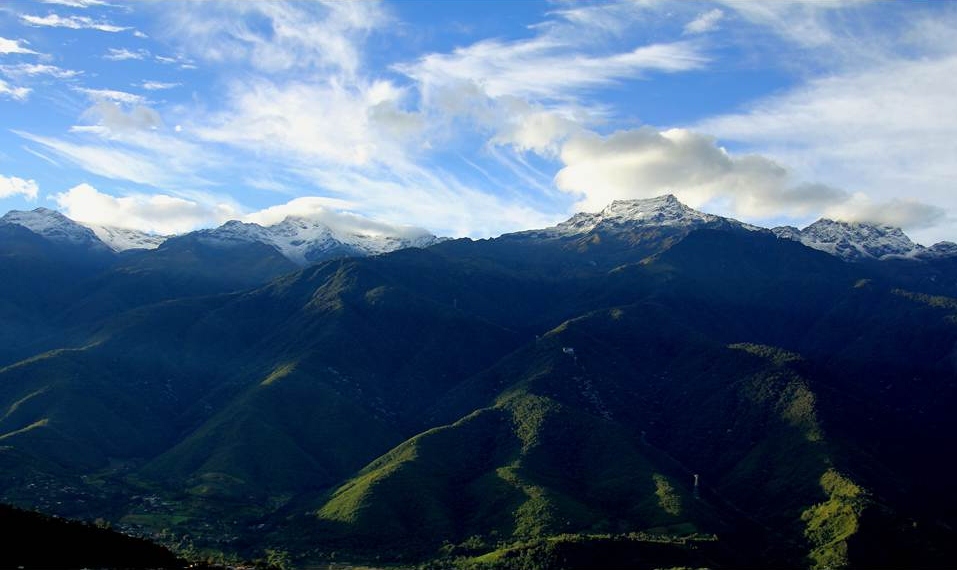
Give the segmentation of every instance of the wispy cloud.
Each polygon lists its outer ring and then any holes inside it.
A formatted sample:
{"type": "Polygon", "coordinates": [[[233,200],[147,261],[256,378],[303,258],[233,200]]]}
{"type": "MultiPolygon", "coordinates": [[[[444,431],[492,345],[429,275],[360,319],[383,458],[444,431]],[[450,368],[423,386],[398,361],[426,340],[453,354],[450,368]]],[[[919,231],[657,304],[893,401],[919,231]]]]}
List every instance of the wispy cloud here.
{"type": "Polygon", "coordinates": [[[162,165],[137,152],[104,145],[81,144],[50,137],[46,137],[18,131],[13,131],[18,135],[45,148],[95,174],[117,180],[124,180],[142,184],[159,186],[166,182],[174,182],[176,177],[171,175],[162,165]]]}
{"type": "Polygon", "coordinates": [[[68,16],[64,17],[56,14],[51,13],[46,16],[21,15],[21,19],[26,23],[33,26],[44,27],[56,27],[72,29],[89,29],[113,33],[130,30],[130,27],[117,26],[105,21],[97,21],[85,16],[68,16]]]}
{"type": "Polygon", "coordinates": [[[150,81],[148,80],[143,82],[139,85],[144,89],[152,91],[172,89],[178,87],[182,85],[182,83],[174,82],[170,82],[150,81]]]}
{"type": "Polygon", "coordinates": [[[388,21],[388,15],[382,4],[371,2],[339,2],[317,3],[279,2],[238,2],[216,3],[199,1],[180,3],[173,8],[163,5],[163,15],[167,21],[163,32],[180,42],[195,57],[208,62],[245,62],[262,72],[280,72],[293,69],[318,68],[337,69],[351,75],[359,69],[360,57],[355,45],[363,36],[388,21]]]}
{"type": "Polygon", "coordinates": [[[30,200],[36,200],[39,191],[39,187],[35,180],[29,179],[29,180],[17,177],[9,177],[0,175],[0,198],[6,198],[17,195],[21,195],[30,200]]]}
{"type": "Polygon", "coordinates": [[[26,47],[28,43],[26,40],[16,40],[0,37],[0,54],[28,54],[37,55],[39,53],[26,47]]]}
{"type": "Polygon", "coordinates": [[[154,60],[158,63],[166,65],[176,65],[181,69],[189,70],[198,68],[191,59],[180,55],[174,57],[159,55],[158,54],[154,56],[154,60]]]}
{"type": "Polygon", "coordinates": [[[561,44],[546,36],[532,40],[516,42],[486,40],[454,51],[450,54],[429,54],[413,65],[397,65],[396,69],[419,82],[427,93],[435,88],[457,83],[474,83],[491,97],[513,96],[558,99],[567,99],[580,90],[608,85],[622,79],[638,77],[647,72],[677,72],[701,68],[708,59],[694,43],[678,42],[640,46],[630,51],[601,55],[588,55],[571,51],[570,46],[561,44]]]}
{"type": "Polygon", "coordinates": [[[347,86],[336,81],[321,83],[277,83],[263,78],[253,82],[236,82],[231,89],[226,110],[213,116],[204,124],[194,126],[193,131],[202,139],[243,147],[260,152],[270,152],[281,159],[294,162],[299,160],[314,161],[344,166],[359,166],[402,162],[409,151],[406,144],[418,129],[415,115],[403,114],[399,106],[404,92],[387,82],[347,86]]]}
{"type": "Polygon", "coordinates": [[[86,8],[98,6],[109,6],[109,4],[103,0],[41,0],[43,3],[50,4],[60,5],[75,8],[86,8]]]}
{"type": "Polygon", "coordinates": [[[109,48],[107,53],[102,58],[113,61],[142,60],[150,56],[149,50],[142,49],[134,51],[124,48],[109,48]]]}
{"type": "Polygon", "coordinates": [[[0,78],[0,96],[8,97],[15,100],[22,101],[26,100],[31,92],[31,88],[13,86],[0,78]]]}
{"type": "Polygon", "coordinates": [[[92,100],[97,102],[104,101],[109,101],[133,105],[145,104],[146,100],[143,96],[123,91],[106,89],[95,89],[91,88],[75,87],[74,90],[85,95],[92,100]]]}
{"type": "Polygon", "coordinates": [[[45,64],[18,64],[16,65],[0,65],[0,69],[5,75],[13,77],[34,76],[47,75],[59,79],[69,79],[74,78],[82,74],[82,71],[64,69],[56,66],[45,64]]]}
{"type": "Polygon", "coordinates": [[[796,165],[804,176],[826,178],[834,183],[865,192],[879,202],[900,195],[902,189],[918,189],[925,200],[957,207],[952,182],[957,176],[957,107],[952,93],[957,92],[957,55],[918,60],[898,60],[874,67],[812,80],[800,88],[756,102],[743,112],[719,116],[701,122],[696,128],[773,157],[786,164],[796,165]]]}
{"type": "Polygon", "coordinates": [[[684,26],[684,34],[699,34],[709,32],[718,29],[720,22],[723,18],[725,14],[721,9],[716,8],[700,14],[693,20],[684,26]]]}

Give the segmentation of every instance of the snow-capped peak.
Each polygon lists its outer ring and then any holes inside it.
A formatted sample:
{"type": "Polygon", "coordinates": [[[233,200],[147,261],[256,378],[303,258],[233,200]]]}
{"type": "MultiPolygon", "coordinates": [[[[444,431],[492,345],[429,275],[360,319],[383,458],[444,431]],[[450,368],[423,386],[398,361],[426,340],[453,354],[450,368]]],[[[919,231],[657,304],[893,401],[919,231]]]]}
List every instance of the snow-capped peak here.
{"type": "Polygon", "coordinates": [[[612,224],[631,223],[640,223],[661,226],[675,225],[682,226],[713,222],[721,219],[717,216],[700,212],[689,207],[680,202],[674,195],[669,194],[649,199],[615,200],[598,214],[600,223],[612,224]]]}
{"type": "Polygon", "coordinates": [[[616,232],[643,226],[670,227],[689,230],[704,226],[730,226],[751,230],[759,230],[759,228],[727,218],[701,212],[682,204],[672,193],[648,199],[616,200],[598,213],[578,213],[568,220],[553,227],[542,230],[520,233],[548,237],[568,237],[585,234],[594,231],[616,232]]]}
{"type": "Polygon", "coordinates": [[[778,237],[798,241],[809,247],[823,251],[849,261],[856,261],[870,259],[910,258],[916,257],[925,252],[927,248],[915,243],[899,228],[893,226],[854,222],[837,221],[828,219],[820,219],[802,230],[789,226],[779,227],[772,230],[778,237]]]}
{"type": "Polygon", "coordinates": [[[152,234],[133,229],[113,227],[111,226],[88,225],[98,238],[113,250],[117,252],[134,249],[156,249],[171,236],[152,234]]]}
{"type": "Polygon", "coordinates": [[[40,207],[30,211],[10,211],[0,219],[0,223],[5,223],[18,225],[54,242],[88,246],[98,249],[107,247],[95,234],[92,230],[70,219],[58,212],[47,208],[40,207]]]}
{"type": "Polygon", "coordinates": [[[318,220],[290,215],[278,223],[270,226],[234,221],[229,221],[218,228],[195,232],[198,238],[208,243],[258,242],[273,246],[283,255],[297,264],[304,265],[335,257],[375,255],[409,247],[425,247],[441,240],[423,229],[400,228],[395,234],[379,232],[359,232],[342,229],[337,230],[318,220]]]}

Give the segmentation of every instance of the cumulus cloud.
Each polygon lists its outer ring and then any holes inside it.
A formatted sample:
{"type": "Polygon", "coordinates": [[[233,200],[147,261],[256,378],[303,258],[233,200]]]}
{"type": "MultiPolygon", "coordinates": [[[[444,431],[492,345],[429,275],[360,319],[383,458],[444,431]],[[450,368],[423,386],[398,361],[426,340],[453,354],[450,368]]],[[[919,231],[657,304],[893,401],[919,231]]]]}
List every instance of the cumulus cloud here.
{"type": "Polygon", "coordinates": [[[4,65],[0,66],[0,71],[9,76],[15,77],[47,75],[59,79],[69,79],[74,78],[82,74],[82,71],[70,70],[47,64],[19,64],[15,65],[4,65]]]}
{"type": "Polygon", "coordinates": [[[682,129],[659,131],[650,127],[643,128],[617,132],[605,137],[586,132],[572,138],[562,147],[561,160],[565,165],[554,178],[558,187],[581,198],[578,207],[592,211],[599,210],[615,199],[649,198],[670,192],[691,206],[719,211],[751,221],[787,218],[800,221],[822,216],[840,220],[879,223],[915,230],[930,228],[945,220],[946,210],[914,199],[879,200],[861,192],[853,194],[840,188],[820,183],[797,182],[798,177],[787,168],[767,157],[754,154],[734,155],[718,145],[713,137],[682,129]]]}
{"type": "Polygon", "coordinates": [[[544,156],[557,155],[559,142],[572,132],[578,129],[578,124],[559,113],[544,111],[538,111],[525,114],[517,114],[510,117],[490,141],[495,144],[505,144],[510,145],[520,151],[531,151],[544,156]]]}
{"type": "Polygon", "coordinates": [[[716,8],[707,12],[701,13],[693,20],[684,26],[684,34],[698,34],[712,31],[718,28],[720,22],[724,16],[724,12],[716,8]]]}
{"type": "Polygon", "coordinates": [[[38,52],[32,50],[26,47],[27,43],[25,40],[14,40],[0,37],[0,54],[27,54],[38,55],[38,52]]]}
{"type": "Polygon", "coordinates": [[[864,194],[855,194],[849,201],[827,208],[824,213],[825,217],[849,221],[885,224],[910,230],[918,230],[930,228],[936,226],[946,218],[946,210],[936,206],[923,203],[916,200],[895,198],[884,202],[875,202],[864,194]]]}
{"type": "Polygon", "coordinates": [[[17,177],[9,177],[0,175],[0,198],[7,198],[12,196],[21,195],[30,200],[36,200],[39,190],[38,184],[32,179],[28,180],[17,177]]]}
{"type": "Polygon", "coordinates": [[[564,165],[554,179],[560,189],[582,196],[580,208],[597,211],[615,199],[645,198],[671,192],[690,205],[697,207],[713,202],[721,201],[737,215],[753,218],[777,215],[800,217],[819,212],[828,206],[849,199],[847,192],[822,185],[796,185],[785,168],[771,160],[757,155],[734,156],[719,146],[712,137],[682,129],[659,131],[650,127],[617,132],[605,137],[592,133],[584,133],[571,139],[563,146],[560,157],[564,165]]]}
{"type": "Polygon", "coordinates": [[[29,25],[41,27],[56,27],[72,29],[91,29],[106,32],[114,33],[129,30],[132,28],[113,25],[108,22],[96,21],[89,17],[83,16],[71,16],[63,17],[52,13],[45,16],[21,15],[21,19],[29,25]]]}
{"type": "Polygon", "coordinates": [[[158,112],[151,108],[144,106],[136,106],[126,113],[118,104],[108,101],[100,101],[83,113],[82,118],[93,120],[96,124],[113,132],[122,131],[153,129],[162,126],[162,121],[158,112]]]}
{"type": "Polygon", "coordinates": [[[166,235],[184,233],[202,227],[221,224],[227,220],[236,218],[239,213],[233,205],[228,203],[206,203],[163,194],[134,194],[118,197],[101,192],[91,185],[84,183],[52,196],[63,213],[72,219],[83,223],[133,229],[166,235]]]}
{"type": "Polygon", "coordinates": [[[0,78],[0,96],[5,96],[15,100],[22,101],[27,99],[31,90],[30,88],[13,86],[0,78]]]}

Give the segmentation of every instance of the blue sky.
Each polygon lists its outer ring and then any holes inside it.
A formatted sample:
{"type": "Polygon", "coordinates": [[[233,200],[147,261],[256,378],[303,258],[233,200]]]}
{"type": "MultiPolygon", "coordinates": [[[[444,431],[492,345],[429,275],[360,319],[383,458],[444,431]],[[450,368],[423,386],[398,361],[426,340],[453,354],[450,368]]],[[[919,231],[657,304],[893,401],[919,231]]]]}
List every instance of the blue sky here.
{"type": "Polygon", "coordinates": [[[597,211],[613,200],[673,193],[690,206],[764,225],[805,224],[821,216],[899,224],[919,241],[957,240],[957,25],[957,2],[662,2],[352,2],[13,0],[0,4],[0,211],[46,206],[85,222],[173,234],[237,219],[269,224],[289,215],[358,214],[390,224],[420,226],[442,235],[482,237],[555,223],[578,211],[597,211]]]}

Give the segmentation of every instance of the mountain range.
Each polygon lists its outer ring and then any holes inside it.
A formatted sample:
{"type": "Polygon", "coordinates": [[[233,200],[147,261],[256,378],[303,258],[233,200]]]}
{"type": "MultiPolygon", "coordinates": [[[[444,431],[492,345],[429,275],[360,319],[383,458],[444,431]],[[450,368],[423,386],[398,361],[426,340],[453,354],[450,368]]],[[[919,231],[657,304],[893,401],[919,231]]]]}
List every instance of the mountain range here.
{"type": "Polygon", "coordinates": [[[253,223],[230,221],[217,228],[200,230],[179,236],[155,235],[132,229],[78,223],[55,211],[43,207],[30,211],[11,211],[0,219],[0,224],[18,225],[57,243],[83,244],[95,249],[107,248],[115,252],[157,249],[170,240],[193,239],[211,247],[229,247],[236,244],[258,243],[273,247],[282,255],[301,266],[333,258],[374,255],[409,247],[425,247],[441,240],[423,229],[410,227],[393,227],[383,230],[384,225],[371,232],[345,228],[335,229],[319,220],[290,216],[279,223],[266,227],[253,223]]]}
{"type": "Polygon", "coordinates": [[[924,249],[895,228],[821,220],[806,228],[765,229],[690,209],[670,195],[648,200],[616,201],[598,214],[579,214],[553,227],[480,240],[404,236],[370,245],[330,236],[313,221],[292,219],[268,228],[238,222],[167,239],[155,248],[117,252],[88,229],[48,210],[7,214],[0,226],[0,497],[3,502],[73,518],[102,518],[117,527],[193,553],[254,558],[282,551],[299,565],[362,560],[461,568],[632,567],[950,567],[956,554],[957,501],[943,467],[957,440],[957,245],[945,243],[924,249]]]}

